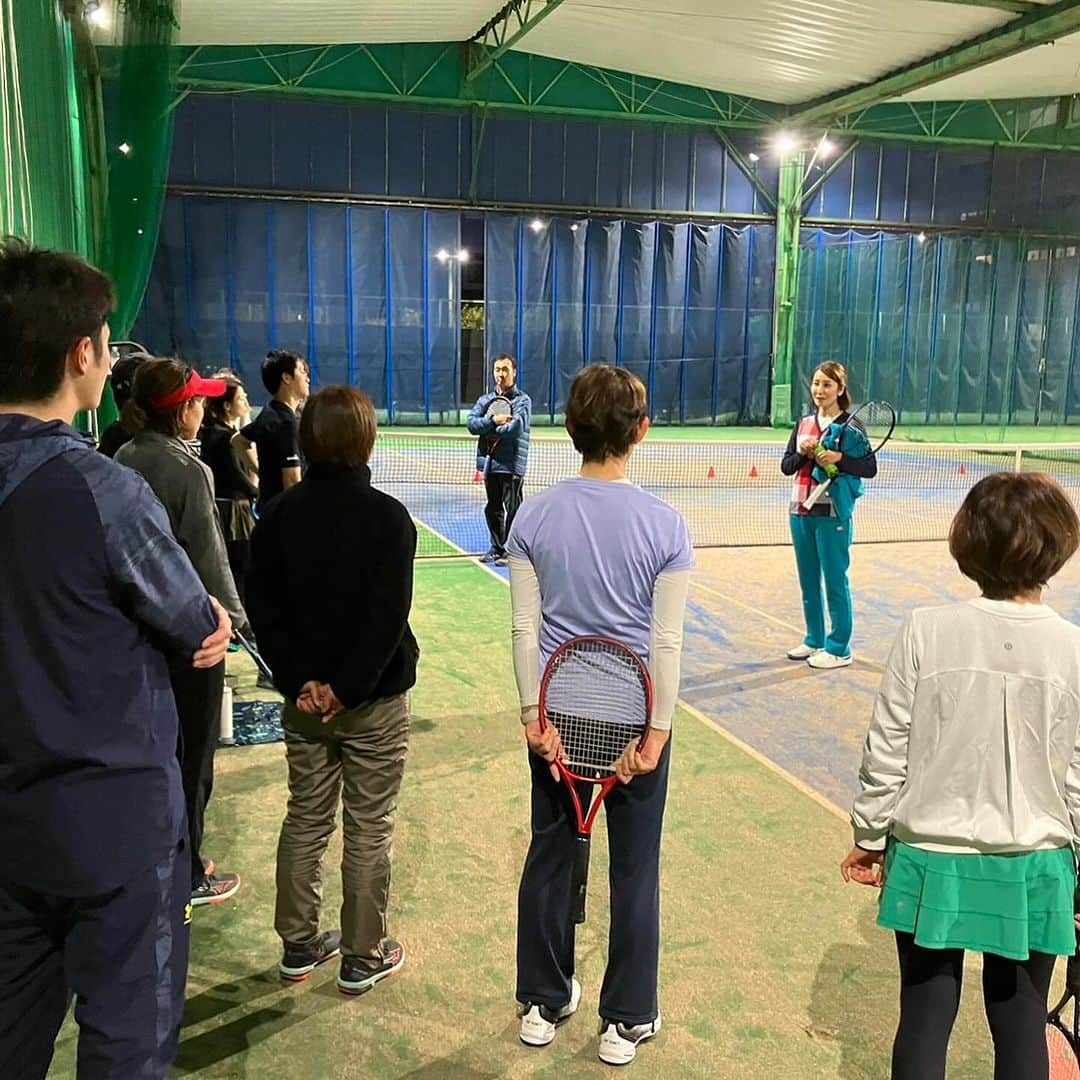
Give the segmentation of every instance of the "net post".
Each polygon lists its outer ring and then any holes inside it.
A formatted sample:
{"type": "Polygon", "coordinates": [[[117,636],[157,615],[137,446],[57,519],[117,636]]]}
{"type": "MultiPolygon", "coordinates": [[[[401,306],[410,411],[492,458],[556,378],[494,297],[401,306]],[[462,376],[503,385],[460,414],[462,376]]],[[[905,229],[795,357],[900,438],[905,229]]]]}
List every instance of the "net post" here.
{"type": "Polygon", "coordinates": [[[1023,447],[1017,447],[1015,452],[1014,473],[1020,473],[1023,471],[1023,447]]]}

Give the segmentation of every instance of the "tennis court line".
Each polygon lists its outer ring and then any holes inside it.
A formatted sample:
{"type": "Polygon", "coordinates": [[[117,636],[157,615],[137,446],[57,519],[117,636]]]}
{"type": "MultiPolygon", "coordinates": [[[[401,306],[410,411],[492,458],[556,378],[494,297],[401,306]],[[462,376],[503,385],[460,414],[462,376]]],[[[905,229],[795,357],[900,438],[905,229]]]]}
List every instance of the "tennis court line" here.
{"type": "MultiPolygon", "coordinates": [[[[692,578],[691,584],[695,587],[702,590],[763,619],[796,633],[801,639],[806,633],[805,627],[793,624],[735,598],[697,580],[692,578]]],[[[856,663],[863,667],[870,667],[877,670],[879,674],[884,673],[886,666],[884,662],[861,652],[855,655],[856,663]]]]}
{"type": "MultiPolygon", "coordinates": [[[[413,517],[414,523],[437,537],[461,555],[468,559],[500,581],[508,584],[508,581],[488,564],[481,562],[443,534],[420,519],[413,517]]],[[[422,564],[425,562],[437,564],[437,560],[433,559],[416,560],[422,564]]]]}
{"type": "Polygon", "coordinates": [[[793,624],[735,598],[701,582],[693,578],[692,582],[693,586],[717,597],[732,605],[739,607],[779,626],[793,631],[801,637],[806,633],[805,627],[800,627],[793,624]]]}
{"type": "Polygon", "coordinates": [[[680,698],[678,702],[679,706],[706,727],[720,735],[738,749],[826,810],[846,823],[849,819],[848,814],[837,805],[755,748],[742,740],[699,709],[680,698]]]}
{"type": "MultiPolygon", "coordinates": [[[[680,697],[677,704],[706,727],[720,735],[753,760],[806,796],[834,816],[846,822],[849,816],[842,809],[762,753],[740,739],[717,722],[680,697]]],[[[787,626],[791,626],[777,619],[706,587],[702,587],[722,598],[745,607],[757,614],[787,626]]],[[[486,571],[497,580],[508,587],[509,581],[485,564],[474,562],[478,568],[486,571]]],[[[465,554],[459,546],[425,523],[419,522],[422,526],[441,538],[450,546],[465,554]]]]}

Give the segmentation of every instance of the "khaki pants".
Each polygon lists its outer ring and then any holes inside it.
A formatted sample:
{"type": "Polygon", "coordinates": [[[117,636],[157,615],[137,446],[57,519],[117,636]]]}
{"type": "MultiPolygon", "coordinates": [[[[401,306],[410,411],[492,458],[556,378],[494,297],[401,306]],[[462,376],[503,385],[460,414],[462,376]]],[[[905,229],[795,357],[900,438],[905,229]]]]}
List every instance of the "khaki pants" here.
{"type": "Polygon", "coordinates": [[[378,965],[382,960],[378,945],[386,935],[386,913],[390,882],[393,825],[407,752],[409,729],[409,697],[405,694],[340,714],[331,724],[323,725],[320,718],[308,716],[286,703],[283,719],[289,775],[289,800],[277,853],[275,930],[285,943],[302,947],[314,945],[319,937],[322,894],[322,859],[334,828],[338,803],[343,805],[343,861],[342,954],[378,965]]]}

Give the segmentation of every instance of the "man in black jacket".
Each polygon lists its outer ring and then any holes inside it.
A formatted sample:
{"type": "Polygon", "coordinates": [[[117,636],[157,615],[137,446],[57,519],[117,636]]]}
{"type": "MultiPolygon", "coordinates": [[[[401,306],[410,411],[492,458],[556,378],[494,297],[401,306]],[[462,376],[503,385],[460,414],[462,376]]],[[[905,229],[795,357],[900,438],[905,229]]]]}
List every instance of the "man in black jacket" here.
{"type": "Polygon", "coordinates": [[[340,990],[360,994],[399,969],[405,958],[401,944],[387,937],[386,919],[393,823],[407,750],[409,725],[408,691],[415,683],[418,648],[408,623],[417,532],[404,506],[372,486],[368,462],[377,432],[374,408],[368,396],[348,387],[329,387],[310,398],[300,421],[300,447],[309,466],[303,481],[268,504],[253,534],[247,598],[249,616],[278,688],[287,701],[283,719],[289,772],[289,804],[278,847],[275,928],[285,947],[279,973],[287,980],[302,981],[321,963],[341,953],[340,990]],[[342,797],[344,802],[343,923],[341,932],[319,930],[321,863],[342,797]]]}

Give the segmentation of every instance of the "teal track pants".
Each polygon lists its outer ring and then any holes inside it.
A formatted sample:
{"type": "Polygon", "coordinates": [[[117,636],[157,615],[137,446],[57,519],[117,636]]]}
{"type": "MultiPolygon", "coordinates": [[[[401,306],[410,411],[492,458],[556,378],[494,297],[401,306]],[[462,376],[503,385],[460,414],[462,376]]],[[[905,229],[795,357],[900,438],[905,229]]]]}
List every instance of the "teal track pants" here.
{"type": "Polygon", "coordinates": [[[850,656],[853,624],[852,601],[848,574],[853,533],[851,518],[844,521],[834,517],[803,516],[791,514],[790,524],[801,590],[806,631],[805,644],[812,648],[821,649],[840,657],[850,656]],[[831,632],[826,638],[822,589],[822,578],[831,624],[831,632]]]}

